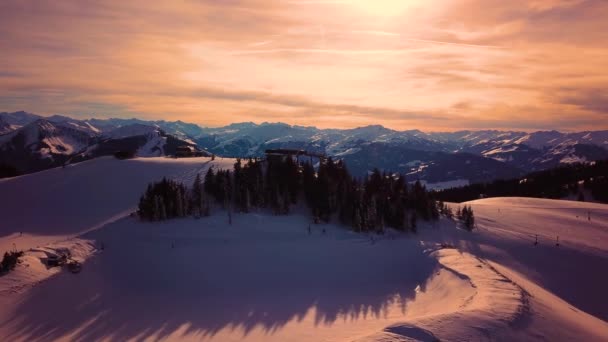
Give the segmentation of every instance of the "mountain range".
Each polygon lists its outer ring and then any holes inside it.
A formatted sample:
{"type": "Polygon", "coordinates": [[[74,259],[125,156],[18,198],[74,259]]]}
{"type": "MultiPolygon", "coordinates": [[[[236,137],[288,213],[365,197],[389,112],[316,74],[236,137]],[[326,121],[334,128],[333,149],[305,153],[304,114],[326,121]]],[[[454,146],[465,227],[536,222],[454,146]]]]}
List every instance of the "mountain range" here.
{"type": "Polygon", "coordinates": [[[149,121],[137,119],[95,119],[81,120],[59,115],[46,117],[21,111],[0,113],[0,162],[16,168],[22,174],[114,153],[118,151],[130,151],[141,157],[172,155],[178,145],[190,145],[224,157],[261,157],[266,149],[277,148],[304,149],[344,160],[355,175],[363,175],[374,168],[406,174],[409,180],[419,180],[435,185],[486,181],[517,177],[529,172],[547,169],[563,164],[608,159],[608,131],[563,132],[553,131],[524,132],[490,130],[446,132],[423,132],[419,130],[397,131],[377,125],[348,129],[322,129],[304,126],[294,126],[282,123],[235,123],[224,127],[210,128],[180,121],[149,121]]]}

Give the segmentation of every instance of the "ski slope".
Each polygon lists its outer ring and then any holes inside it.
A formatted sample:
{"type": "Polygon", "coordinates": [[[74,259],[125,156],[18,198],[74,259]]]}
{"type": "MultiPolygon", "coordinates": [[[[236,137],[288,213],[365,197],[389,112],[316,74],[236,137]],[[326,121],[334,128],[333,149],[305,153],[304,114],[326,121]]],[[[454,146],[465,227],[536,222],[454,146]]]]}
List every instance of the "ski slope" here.
{"type": "Polygon", "coordinates": [[[210,165],[229,169],[235,160],[144,158],[123,161],[102,158],[67,167],[0,181],[0,190],[16,200],[1,207],[0,248],[11,248],[15,242],[28,252],[14,272],[0,277],[0,340],[13,341],[169,340],[174,341],[442,341],[608,341],[608,296],[604,293],[608,285],[608,205],[537,199],[506,198],[471,201],[479,228],[470,233],[460,229],[455,222],[446,219],[430,224],[422,224],[417,235],[392,232],[383,236],[360,235],[334,224],[314,225],[308,234],[309,217],[301,207],[292,216],[275,216],[262,211],[233,215],[230,225],[226,213],[215,209],[211,218],[187,218],[155,223],[141,222],[130,215],[147,183],[167,176],[190,184],[197,172],[204,173],[210,165]],[[83,271],[76,275],[43,265],[40,259],[58,247],[69,247],[77,259],[83,261],[83,271]],[[560,246],[555,246],[555,236],[560,235],[560,246]],[[536,234],[540,244],[533,245],[536,234]]]}

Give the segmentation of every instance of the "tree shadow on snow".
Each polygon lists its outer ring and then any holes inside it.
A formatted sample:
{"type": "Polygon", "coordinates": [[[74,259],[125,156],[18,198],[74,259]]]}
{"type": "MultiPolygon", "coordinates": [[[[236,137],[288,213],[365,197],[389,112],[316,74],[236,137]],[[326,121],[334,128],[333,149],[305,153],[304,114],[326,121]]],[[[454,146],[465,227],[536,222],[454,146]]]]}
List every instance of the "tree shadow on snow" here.
{"type": "Polygon", "coordinates": [[[116,231],[123,227],[119,224],[94,233],[106,246],[105,250],[89,260],[79,275],[62,273],[29,290],[9,319],[0,323],[11,327],[12,335],[4,337],[9,340],[19,337],[28,340],[51,340],[67,336],[72,340],[89,341],[107,338],[117,340],[154,338],[159,340],[179,330],[185,335],[212,336],[225,329],[236,331],[244,336],[258,328],[271,335],[292,320],[302,320],[310,310],[315,310],[314,325],[332,325],[338,320],[357,320],[369,317],[383,317],[390,305],[398,304],[405,311],[406,302],[414,297],[416,286],[423,286],[438,266],[435,260],[424,253],[422,247],[412,239],[388,240],[369,245],[361,236],[345,240],[325,239],[266,241],[207,239],[188,236],[171,242],[145,235],[124,242],[116,231]]]}

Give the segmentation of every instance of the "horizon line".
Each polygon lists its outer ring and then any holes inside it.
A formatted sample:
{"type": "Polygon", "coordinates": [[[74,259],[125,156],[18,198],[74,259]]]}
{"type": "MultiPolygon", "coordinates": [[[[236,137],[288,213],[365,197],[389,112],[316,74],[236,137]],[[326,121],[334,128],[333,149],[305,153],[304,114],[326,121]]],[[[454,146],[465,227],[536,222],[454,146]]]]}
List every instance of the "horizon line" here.
{"type": "Polygon", "coordinates": [[[504,129],[496,128],[474,129],[466,128],[455,130],[424,130],[417,128],[405,129],[403,130],[391,128],[379,123],[347,128],[330,127],[326,128],[322,128],[315,126],[309,126],[289,123],[281,121],[238,121],[229,123],[224,125],[212,126],[207,126],[197,123],[179,119],[175,120],[159,119],[143,119],[139,117],[113,117],[101,118],[92,116],[88,118],[77,118],[72,114],[64,114],[60,113],[50,114],[40,114],[23,110],[15,111],[1,111],[0,114],[9,114],[24,113],[38,116],[44,118],[50,118],[55,116],[66,117],[75,120],[81,121],[98,120],[102,121],[115,120],[137,120],[145,122],[160,122],[173,123],[180,122],[186,124],[195,125],[202,129],[218,129],[227,127],[232,125],[245,124],[252,124],[256,126],[279,124],[286,125],[292,127],[309,128],[322,131],[335,130],[353,130],[371,127],[378,127],[395,132],[399,132],[403,133],[407,132],[416,131],[428,134],[468,132],[486,132],[490,131],[494,132],[519,133],[556,132],[566,134],[589,132],[601,132],[608,131],[608,129],[588,130],[565,130],[546,128],[548,129],[504,129]]]}

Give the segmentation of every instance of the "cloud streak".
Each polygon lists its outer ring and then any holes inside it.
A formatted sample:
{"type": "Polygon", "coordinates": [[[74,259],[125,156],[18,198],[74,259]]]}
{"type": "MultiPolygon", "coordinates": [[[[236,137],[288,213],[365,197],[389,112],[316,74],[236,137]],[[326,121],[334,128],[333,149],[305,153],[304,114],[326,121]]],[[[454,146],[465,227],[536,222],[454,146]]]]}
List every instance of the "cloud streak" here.
{"type": "Polygon", "coordinates": [[[60,113],[86,116],[135,116],[193,121],[205,125],[221,125],[237,121],[281,121],[325,127],[350,127],[377,123],[399,129],[447,130],[452,128],[557,129],[607,129],[608,102],[602,89],[608,89],[608,3],[600,0],[532,0],[528,1],[476,0],[414,1],[393,8],[357,1],[315,1],[293,2],[265,0],[182,1],[158,1],[153,6],[143,1],[75,1],[47,2],[7,0],[0,4],[0,110],[26,110],[49,114],[60,113]]]}

